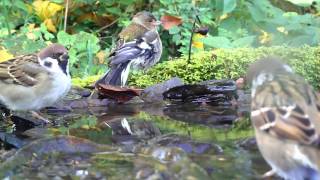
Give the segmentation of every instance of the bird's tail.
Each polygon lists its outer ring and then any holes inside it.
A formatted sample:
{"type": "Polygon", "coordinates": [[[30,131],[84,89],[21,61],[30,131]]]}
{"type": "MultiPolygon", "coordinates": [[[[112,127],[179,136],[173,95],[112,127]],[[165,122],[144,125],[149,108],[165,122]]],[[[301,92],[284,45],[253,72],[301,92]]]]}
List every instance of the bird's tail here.
{"type": "Polygon", "coordinates": [[[101,78],[95,83],[98,84],[107,84],[115,86],[125,85],[123,83],[122,77],[123,72],[125,72],[130,64],[128,63],[122,63],[115,67],[111,67],[109,71],[101,78]]]}

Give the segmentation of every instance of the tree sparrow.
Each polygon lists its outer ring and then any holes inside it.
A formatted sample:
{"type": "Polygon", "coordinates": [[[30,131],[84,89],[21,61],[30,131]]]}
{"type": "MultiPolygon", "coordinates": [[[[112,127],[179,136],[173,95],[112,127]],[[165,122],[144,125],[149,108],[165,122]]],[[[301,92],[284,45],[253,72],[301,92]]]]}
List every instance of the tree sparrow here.
{"type": "Polygon", "coordinates": [[[320,132],[320,102],[319,98],[308,83],[300,76],[294,73],[292,69],[287,65],[283,63],[276,57],[269,57],[258,61],[251,65],[247,73],[247,79],[252,88],[251,118],[255,131],[258,147],[263,157],[272,168],[272,170],[266,173],[265,176],[276,174],[285,179],[295,180],[316,179],[320,179],[320,140],[319,136],[320,132]]]}
{"type": "Polygon", "coordinates": [[[158,62],[161,56],[162,52],[162,45],[161,40],[157,31],[157,26],[161,23],[149,12],[144,11],[138,13],[133,17],[132,22],[129,26],[122,30],[118,36],[118,41],[116,47],[112,51],[109,56],[109,65],[110,69],[97,83],[126,86],[126,84],[129,73],[131,66],[137,68],[144,69],[148,68],[158,62]]]}
{"type": "Polygon", "coordinates": [[[2,104],[11,110],[37,110],[51,105],[67,94],[71,86],[71,80],[68,65],[68,51],[61,45],[57,44],[53,44],[42,50],[37,54],[31,54],[19,56],[13,59],[0,63],[0,103],[2,104]]]}

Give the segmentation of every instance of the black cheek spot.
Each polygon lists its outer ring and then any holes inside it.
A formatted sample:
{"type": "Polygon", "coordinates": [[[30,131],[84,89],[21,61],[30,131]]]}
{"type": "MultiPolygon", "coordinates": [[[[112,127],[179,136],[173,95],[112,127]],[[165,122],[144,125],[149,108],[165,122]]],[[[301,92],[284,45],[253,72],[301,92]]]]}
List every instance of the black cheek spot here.
{"type": "Polygon", "coordinates": [[[301,108],[300,106],[296,105],[294,109],[293,110],[298,113],[300,114],[304,114],[304,112],[301,108]]]}
{"type": "Polygon", "coordinates": [[[44,64],[45,66],[50,68],[52,65],[52,63],[47,61],[45,61],[44,64]]]}
{"type": "Polygon", "coordinates": [[[267,111],[266,113],[269,120],[271,122],[275,121],[275,116],[274,112],[271,111],[267,111]]]}

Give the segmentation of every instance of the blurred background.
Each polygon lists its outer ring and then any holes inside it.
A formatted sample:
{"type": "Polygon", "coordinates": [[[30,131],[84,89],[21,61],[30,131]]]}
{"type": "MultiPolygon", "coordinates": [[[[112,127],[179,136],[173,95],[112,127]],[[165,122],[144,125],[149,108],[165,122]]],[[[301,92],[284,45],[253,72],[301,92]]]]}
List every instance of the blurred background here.
{"type": "Polygon", "coordinates": [[[0,5],[0,62],[16,55],[34,52],[52,42],[58,42],[69,48],[71,61],[71,71],[73,77],[84,77],[104,73],[107,69],[107,61],[106,57],[116,41],[117,34],[130,22],[130,18],[138,11],[145,10],[152,12],[159,19],[164,16],[178,25],[172,26],[167,30],[162,27],[159,29],[164,47],[162,62],[187,54],[188,50],[193,23],[196,22],[196,28],[209,28],[209,33],[205,36],[198,33],[193,34],[192,52],[209,51],[219,48],[239,48],[281,45],[291,47],[298,47],[306,45],[318,47],[320,39],[320,1],[304,0],[182,0],[60,0],[1,0],[0,5]],[[197,14],[201,22],[194,20],[197,14]]]}

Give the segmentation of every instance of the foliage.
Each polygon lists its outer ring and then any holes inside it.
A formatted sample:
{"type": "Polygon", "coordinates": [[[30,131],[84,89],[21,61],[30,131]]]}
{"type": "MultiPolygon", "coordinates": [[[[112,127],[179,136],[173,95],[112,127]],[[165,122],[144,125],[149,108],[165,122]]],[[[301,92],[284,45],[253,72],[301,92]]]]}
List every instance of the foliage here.
{"type": "Polygon", "coordinates": [[[68,35],[70,34],[63,32],[65,31],[60,31],[57,35],[58,42],[63,45],[69,49],[70,63],[72,75],[78,77],[85,77],[90,74],[97,74],[100,66],[96,66],[100,63],[99,62],[94,60],[95,53],[96,55],[100,49],[99,40],[95,35],[87,33],[82,31],[78,33],[73,35],[68,35]]]}
{"type": "Polygon", "coordinates": [[[158,64],[148,71],[146,72],[137,72],[131,75],[130,79],[130,84],[135,86],[144,87],[167,80],[173,77],[180,77],[187,83],[195,83],[201,81],[213,79],[223,79],[227,78],[236,79],[240,77],[244,77],[249,64],[261,57],[271,55],[276,55],[281,57],[291,65],[295,71],[305,77],[316,89],[320,89],[320,47],[315,47],[305,46],[298,48],[293,48],[281,46],[277,46],[273,47],[248,48],[228,49],[220,49],[208,52],[201,52],[194,55],[189,64],[187,61],[187,57],[185,56],[170,61],[166,61],[158,64]]]}
{"type": "MultiPolygon", "coordinates": [[[[103,1],[91,0],[69,0],[68,6],[65,0],[1,0],[0,5],[0,48],[2,55],[6,52],[16,55],[35,52],[53,42],[58,42],[70,48],[71,70],[73,76],[82,77],[104,72],[106,68],[106,55],[114,45],[117,38],[116,34],[125,26],[130,23],[130,19],[137,11],[148,10],[153,12],[157,18],[166,15],[174,16],[182,20],[182,24],[167,30],[159,29],[164,47],[162,59],[166,60],[187,53],[193,24],[195,20],[195,15],[199,16],[201,23],[196,22],[196,27],[209,26],[209,34],[206,38],[195,33],[193,45],[193,52],[197,52],[203,49],[209,50],[213,48],[231,48],[269,46],[275,45],[300,46],[306,44],[313,46],[319,45],[320,37],[319,1],[288,0],[291,4],[290,8],[283,8],[277,0],[261,0],[257,1],[247,0],[206,0],[202,1],[176,0],[167,1],[163,0],[136,1],[120,0],[103,1]],[[66,6],[68,9],[67,19],[65,19],[66,6]]],[[[189,81],[201,80],[196,73],[194,77],[188,77],[189,81]]],[[[5,54],[0,60],[8,59],[9,54],[5,54]]]]}
{"type": "Polygon", "coordinates": [[[87,87],[92,85],[99,79],[101,75],[92,75],[94,76],[90,76],[83,78],[78,77],[72,78],[72,84],[79,87],[87,87]]]}

